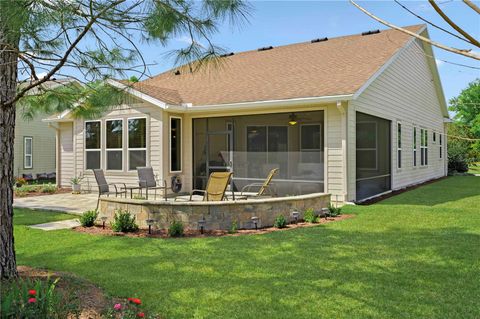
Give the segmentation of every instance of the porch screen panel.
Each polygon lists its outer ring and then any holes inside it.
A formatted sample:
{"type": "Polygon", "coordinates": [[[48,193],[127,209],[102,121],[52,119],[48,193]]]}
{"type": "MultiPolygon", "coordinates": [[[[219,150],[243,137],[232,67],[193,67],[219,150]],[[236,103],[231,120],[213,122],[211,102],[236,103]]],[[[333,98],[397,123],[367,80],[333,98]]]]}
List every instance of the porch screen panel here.
{"type": "Polygon", "coordinates": [[[390,121],[358,112],[356,113],[356,179],[356,195],[357,201],[385,192],[391,189],[391,156],[390,121]]]}
{"type": "MultiPolygon", "coordinates": [[[[324,190],[324,111],[310,111],[308,112],[295,112],[294,116],[298,120],[294,126],[289,123],[293,113],[280,113],[219,117],[204,119],[194,119],[193,139],[194,143],[194,184],[196,188],[204,187],[206,183],[208,172],[215,170],[231,170],[234,175],[232,186],[235,191],[241,191],[246,185],[263,183],[270,171],[275,168],[279,169],[278,174],[274,177],[273,182],[277,195],[282,196],[321,192],[324,190]]],[[[259,190],[254,188],[252,192],[259,190]]]]}

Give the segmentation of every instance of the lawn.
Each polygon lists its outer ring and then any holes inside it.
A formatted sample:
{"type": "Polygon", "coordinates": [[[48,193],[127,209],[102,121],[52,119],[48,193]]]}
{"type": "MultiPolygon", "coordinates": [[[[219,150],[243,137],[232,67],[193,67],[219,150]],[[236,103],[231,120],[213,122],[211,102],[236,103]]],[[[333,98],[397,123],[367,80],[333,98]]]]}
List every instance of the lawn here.
{"type": "Polygon", "coordinates": [[[47,232],[25,228],[29,224],[65,218],[69,215],[16,210],[16,245],[19,264],[72,272],[96,283],[109,294],[115,296],[137,296],[142,298],[147,309],[160,313],[166,318],[429,318],[480,318],[480,177],[461,176],[450,178],[407,192],[371,206],[348,206],[344,212],[357,214],[355,218],[316,227],[259,235],[235,237],[192,239],[163,239],[103,237],[77,233],[70,230],[47,232]]]}
{"type": "Polygon", "coordinates": [[[480,174],[480,163],[476,163],[476,164],[470,166],[469,169],[468,173],[473,174],[480,174]]]}

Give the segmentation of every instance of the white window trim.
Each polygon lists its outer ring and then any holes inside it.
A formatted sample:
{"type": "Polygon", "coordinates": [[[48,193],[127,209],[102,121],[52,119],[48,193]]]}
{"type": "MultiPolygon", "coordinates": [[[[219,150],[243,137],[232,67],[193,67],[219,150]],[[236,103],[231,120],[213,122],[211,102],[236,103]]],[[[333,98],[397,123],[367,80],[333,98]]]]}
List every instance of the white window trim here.
{"type": "Polygon", "coordinates": [[[182,143],[183,135],[183,121],[182,117],[178,116],[173,116],[173,115],[169,117],[169,127],[168,125],[169,131],[169,172],[172,173],[181,173],[183,170],[183,141],[182,143]],[[172,151],[171,130],[171,123],[172,119],[179,119],[180,121],[180,170],[172,170],[172,154],[171,149],[172,151]]]}
{"type": "Polygon", "coordinates": [[[397,150],[396,154],[397,166],[397,170],[402,170],[403,154],[402,148],[403,146],[403,127],[402,122],[398,121],[397,120],[396,135],[397,139],[396,140],[397,147],[396,150],[397,150]],[[398,132],[400,127],[400,136],[399,136],[398,132]],[[399,151],[401,155],[399,160],[399,155],[398,157],[399,151]]]}
{"type": "Polygon", "coordinates": [[[423,167],[428,167],[429,158],[428,157],[428,130],[425,128],[420,128],[421,133],[420,138],[421,136],[420,147],[421,157],[420,166],[423,167]],[[422,161],[422,156],[423,158],[423,164],[422,161]],[[423,131],[423,135],[422,133],[423,131]]]}
{"type": "Polygon", "coordinates": [[[100,153],[100,165],[99,169],[102,169],[103,152],[102,151],[103,140],[102,127],[102,121],[100,120],[87,120],[89,121],[84,121],[84,136],[83,140],[84,144],[84,169],[85,171],[90,170],[87,166],[87,152],[95,152],[99,151],[100,153]],[[93,123],[95,122],[99,122],[100,124],[100,148],[96,149],[87,149],[86,146],[86,127],[87,123],[93,123]]]}
{"type": "Polygon", "coordinates": [[[125,142],[125,119],[123,118],[111,118],[113,119],[107,118],[109,119],[105,119],[104,123],[105,145],[105,153],[104,166],[106,171],[115,172],[123,172],[124,170],[125,154],[124,148],[125,142]],[[122,148],[108,148],[107,126],[107,122],[111,122],[109,121],[122,121],[122,148]],[[121,161],[122,168],[118,170],[110,169],[108,169],[108,152],[110,151],[121,151],[122,153],[122,163],[121,161]]]}
{"type": "Polygon", "coordinates": [[[363,170],[370,171],[378,171],[378,129],[377,122],[373,121],[360,121],[356,123],[365,124],[371,124],[375,126],[375,148],[356,148],[356,151],[360,150],[361,151],[375,151],[375,168],[367,168],[357,167],[363,170]]]}
{"type": "Polygon", "coordinates": [[[130,167],[130,162],[129,164],[130,159],[129,152],[132,151],[145,151],[146,155],[146,167],[150,166],[149,155],[149,142],[150,138],[149,131],[150,127],[149,124],[148,117],[142,116],[138,116],[140,117],[128,117],[127,120],[127,125],[126,129],[127,133],[126,143],[127,155],[126,153],[127,159],[127,164],[126,171],[129,172],[133,172],[137,171],[135,169],[131,170],[130,167]],[[145,119],[146,123],[146,137],[145,135],[146,141],[146,147],[144,148],[129,148],[129,129],[128,124],[129,120],[133,120],[136,119],[145,119]]]}
{"type": "Polygon", "coordinates": [[[417,126],[413,126],[412,135],[412,151],[413,149],[412,156],[413,156],[412,163],[412,164],[415,169],[418,165],[417,157],[418,149],[418,130],[417,126]]]}
{"type": "Polygon", "coordinates": [[[32,169],[33,167],[33,137],[29,136],[24,136],[24,169],[32,169]],[[27,140],[31,141],[30,142],[30,154],[27,154],[27,140]],[[29,157],[30,157],[30,164],[28,167],[26,164],[26,158],[29,157]]]}

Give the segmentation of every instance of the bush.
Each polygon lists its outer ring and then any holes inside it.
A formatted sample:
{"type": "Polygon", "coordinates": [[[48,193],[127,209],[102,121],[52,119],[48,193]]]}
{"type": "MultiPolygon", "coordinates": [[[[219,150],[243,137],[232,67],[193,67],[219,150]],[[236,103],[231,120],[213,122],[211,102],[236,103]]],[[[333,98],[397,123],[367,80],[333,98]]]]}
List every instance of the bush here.
{"type": "Polygon", "coordinates": [[[118,232],[134,232],[138,230],[138,226],[136,223],[136,219],[134,215],[133,215],[129,212],[128,211],[119,209],[120,210],[117,210],[114,216],[114,220],[111,224],[113,231],[118,232]]]}
{"type": "Polygon", "coordinates": [[[94,226],[96,220],[98,216],[98,212],[94,210],[89,210],[91,211],[87,211],[82,214],[79,219],[82,226],[86,227],[90,227],[94,226]]]}
{"type": "Polygon", "coordinates": [[[128,298],[126,302],[122,303],[118,302],[113,305],[106,313],[102,318],[108,318],[117,319],[119,318],[126,319],[147,318],[146,314],[142,311],[141,307],[142,303],[139,298],[128,298]]]}
{"type": "Polygon", "coordinates": [[[168,233],[170,237],[180,237],[184,235],[184,227],[181,221],[173,221],[170,226],[168,230],[168,233]]]}
{"type": "Polygon", "coordinates": [[[40,190],[41,193],[47,193],[51,194],[56,192],[57,190],[57,189],[56,185],[51,184],[47,184],[47,185],[42,186],[40,190]]]}
{"type": "Polygon", "coordinates": [[[62,297],[60,293],[55,290],[58,279],[54,280],[49,279],[45,281],[38,280],[34,281],[28,280],[21,280],[7,284],[6,282],[1,292],[2,295],[0,307],[1,311],[1,318],[66,318],[73,309],[71,309],[73,305],[68,302],[62,302],[62,297]]]}
{"type": "Polygon", "coordinates": [[[238,232],[238,225],[237,221],[233,221],[228,232],[230,234],[234,234],[238,232]]]}
{"type": "Polygon", "coordinates": [[[304,212],[304,221],[310,223],[317,223],[318,221],[318,217],[315,212],[312,208],[308,209],[304,212]]]}
{"type": "Polygon", "coordinates": [[[335,217],[341,215],[341,209],[340,207],[336,207],[330,203],[329,202],[328,209],[328,216],[333,217],[335,217]]]}
{"type": "Polygon", "coordinates": [[[275,219],[274,223],[274,227],[279,228],[286,228],[287,226],[287,222],[286,218],[282,215],[278,215],[275,219]]]}

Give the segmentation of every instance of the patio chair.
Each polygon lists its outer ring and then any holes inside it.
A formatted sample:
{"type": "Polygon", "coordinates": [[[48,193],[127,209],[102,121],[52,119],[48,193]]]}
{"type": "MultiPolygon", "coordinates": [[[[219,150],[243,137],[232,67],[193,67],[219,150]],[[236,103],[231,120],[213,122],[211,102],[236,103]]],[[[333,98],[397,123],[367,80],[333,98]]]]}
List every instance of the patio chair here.
{"type": "MultiPolygon", "coordinates": [[[[189,199],[191,202],[194,193],[203,193],[203,201],[221,201],[227,198],[225,194],[232,178],[233,172],[214,172],[210,174],[205,190],[200,190],[194,189],[191,193],[189,199]]],[[[174,199],[177,200],[178,197],[174,199]]],[[[234,197],[233,190],[232,192],[234,197]]]]}
{"type": "Polygon", "coordinates": [[[148,190],[155,190],[154,198],[156,201],[157,190],[163,190],[164,194],[164,199],[167,200],[167,184],[165,180],[163,180],[163,185],[158,187],[154,172],[152,167],[137,167],[137,172],[138,174],[140,191],[145,188],[146,192],[146,199],[148,199],[148,190]]]}
{"type": "Polygon", "coordinates": [[[98,196],[96,210],[98,210],[100,196],[106,194],[108,198],[109,195],[114,193],[116,197],[123,194],[127,197],[127,188],[125,183],[107,183],[104,173],[105,172],[101,169],[93,169],[93,172],[97,183],[99,196],[98,194],[98,196]],[[114,186],[115,192],[111,192],[110,190],[110,186],[114,186]],[[123,187],[117,187],[117,185],[123,185],[123,187]]]}
{"type": "Polygon", "coordinates": [[[270,196],[276,196],[276,192],[273,187],[271,183],[274,176],[279,172],[279,168],[275,168],[271,170],[263,183],[254,183],[243,186],[239,199],[245,199],[249,197],[270,196]],[[256,189],[254,188],[258,188],[258,192],[252,194],[252,189],[256,189]]]}

